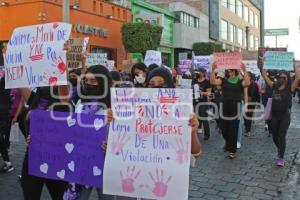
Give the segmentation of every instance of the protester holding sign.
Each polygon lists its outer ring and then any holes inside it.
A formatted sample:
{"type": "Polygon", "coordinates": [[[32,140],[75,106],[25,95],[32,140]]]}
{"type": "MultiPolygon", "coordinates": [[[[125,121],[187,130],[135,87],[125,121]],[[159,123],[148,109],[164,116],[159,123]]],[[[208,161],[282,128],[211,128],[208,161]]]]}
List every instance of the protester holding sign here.
{"type": "Polygon", "coordinates": [[[259,67],[263,77],[266,82],[273,90],[272,100],[271,115],[272,115],[271,122],[273,140],[277,148],[277,157],[276,162],[277,166],[283,167],[285,163],[284,156],[286,148],[286,137],[287,133],[291,120],[292,95],[292,94],[296,89],[298,85],[300,78],[300,74],[298,70],[294,64],[295,79],[292,83],[289,73],[285,71],[279,71],[279,77],[278,81],[273,81],[268,77],[267,73],[263,68],[264,64],[263,59],[260,58],[259,64],[260,63],[259,67]]]}
{"type": "Polygon", "coordinates": [[[240,114],[238,109],[242,100],[243,88],[249,86],[250,80],[247,72],[246,67],[241,61],[240,63],[240,67],[245,75],[242,81],[239,76],[238,70],[228,69],[225,74],[225,78],[221,79],[216,79],[215,74],[215,70],[218,66],[217,63],[213,63],[211,77],[211,83],[216,86],[222,86],[222,96],[220,113],[221,115],[221,126],[222,134],[224,138],[225,142],[224,151],[229,152],[228,158],[234,159],[237,148],[237,138],[239,123],[239,118],[240,114]]]}

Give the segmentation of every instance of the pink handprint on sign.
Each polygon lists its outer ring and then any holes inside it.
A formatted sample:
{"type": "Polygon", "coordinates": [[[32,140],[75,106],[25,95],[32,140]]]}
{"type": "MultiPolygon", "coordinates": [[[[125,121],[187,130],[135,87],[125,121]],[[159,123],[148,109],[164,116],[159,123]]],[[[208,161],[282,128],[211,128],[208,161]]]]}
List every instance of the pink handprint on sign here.
{"type": "Polygon", "coordinates": [[[174,147],[174,144],[173,147],[175,149],[177,157],[176,160],[178,164],[180,164],[187,163],[190,155],[190,152],[188,142],[187,142],[184,144],[183,140],[180,138],[179,140],[177,137],[176,142],[177,146],[174,147]]]}
{"type": "Polygon", "coordinates": [[[167,193],[168,189],[168,185],[172,178],[170,175],[164,184],[164,172],[162,169],[160,174],[159,176],[159,171],[157,167],[156,170],[156,180],[150,171],[149,173],[148,171],[149,176],[150,176],[154,184],[154,189],[153,187],[152,193],[157,197],[165,197],[167,193]]]}
{"type": "Polygon", "coordinates": [[[166,115],[170,114],[169,113],[169,110],[166,104],[165,103],[162,107],[162,112],[166,115]]]}
{"type": "Polygon", "coordinates": [[[122,188],[123,192],[129,193],[133,193],[135,191],[134,182],[140,174],[141,172],[141,170],[136,170],[136,168],[135,166],[131,168],[128,165],[126,173],[126,177],[125,178],[121,170],[120,173],[122,188]]]}
{"type": "Polygon", "coordinates": [[[123,135],[120,133],[119,133],[117,138],[115,138],[114,134],[113,137],[112,146],[111,153],[112,153],[116,155],[119,155],[122,150],[124,146],[130,139],[129,135],[128,138],[126,134],[127,133],[123,133],[123,135]]]}
{"type": "Polygon", "coordinates": [[[64,62],[60,56],[57,60],[55,57],[54,61],[55,62],[51,65],[57,68],[61,74],[63,74],[67,71],[67,67],[65,63],[64,62]]]}

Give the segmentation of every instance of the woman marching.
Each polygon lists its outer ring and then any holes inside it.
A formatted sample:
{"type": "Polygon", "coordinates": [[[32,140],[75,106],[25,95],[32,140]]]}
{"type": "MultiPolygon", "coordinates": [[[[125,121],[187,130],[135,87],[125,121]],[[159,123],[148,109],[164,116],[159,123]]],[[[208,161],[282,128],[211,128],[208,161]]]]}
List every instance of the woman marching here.
{"type": "Polygon", "coordinates": [[[277,157],[276,162],[277,166],[283,167],[285,163],[284,156],[286,148],[286,137],[288,129],[290,124],[291,118],[292,94],[296,89],[298,85],[300,77],[299,71],[296,68],[294,63],[294,70],[296,75],[293,83],[289,74],[287,71],[281,71],[279,72],[277,81],[272,81],[268,76],[267,72],[263,68],[263,63],[262,58],[258,63],[261,73],[267,85],[273,89],[271,114],[272,116],[271,120],[271,124],[273,140],[277,148],[277,157]]]}
{"type": "Polygon", "coordinates": [[[221,129],[224,140],[225,140],[224,151],[229,153],[228,157],[231,159],[235,159],[235,154],[237,150],[237,140],[239,124],[240,114],[239,109],[241,102],[244,88],[250,86],[250,80],[244,64],[241,64],[241,69],[244,74],[244,78],[242,81],[239,76],[238,70],[228,69],[225,73],[225,78],[221,79],[216,79],[215,74],[215,70],[217,67],[216,63],[213,63],[211,77],[211,84],[217,86],[221,86],[222,94],[220,112],[221,116],[220,117],[221,129]]]}

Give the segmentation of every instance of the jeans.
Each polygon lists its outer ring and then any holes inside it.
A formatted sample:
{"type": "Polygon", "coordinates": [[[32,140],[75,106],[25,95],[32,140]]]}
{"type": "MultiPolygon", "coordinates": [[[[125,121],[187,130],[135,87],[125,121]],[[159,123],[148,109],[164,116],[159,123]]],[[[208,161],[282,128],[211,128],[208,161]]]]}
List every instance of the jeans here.
{"type": "Polygon", "coordinates": [[[210,137],[210,129],[208,119],[207,121],[208,115],[207,113],[208,107],[207,105],[200,105],[199,108],[198,112],[200,117],[200,127],[202,123],[203,124],[204,134],[205,137],[210,137]]]}
{"type": "Polygon", "coordinates": [[[284,113],[276,114],[272,114],[272,120],[271,118],[272,128],[272,132],[273,140],[278,150],[278,156],[281,158],[285,157],[284,156],[285,151],[286,147],[286,137],[288,129],[290,124],[291,118],[291,114],[290,110],[289,110],[284,113]]]}
{"type": "MultiPolygon", "coordinates": [[[[79,196],[76,200],[87,200],[89,199],[91,194],[94,187],[90,187],[88,188],[85,187],[80,191],[79,196]]],[[[116,200],[116,197],[111,195],[107,195],[103,194],[102,189],[96,188],[97,193],[98,197],[99,200],[116,200]]]]}
{"type": "Polygon", "coordinates": [[[7,145],[5,141],[5,135],[7,132],[10,125],[9,122],[9,115],[7,114],[0,114],[0,154],[2,155],[3,159],[5,162],[9,162],[10,160],[8,154],[7,145]]]}
{"type": "Polygon", "coordinates": [[[55,200],[63,200],[63,196],[64,192],[67,188],[68,184],[66,182],[62,181],[46,179],[47,178],[42,178],[34,176],[28,174],[28,152],[26,152],[23,164],[22,173],[21,185],[23,190],[24,198],[24,200],[40,200],[42,191],[44,185],[46,185],[52,199],[55,200]]]}

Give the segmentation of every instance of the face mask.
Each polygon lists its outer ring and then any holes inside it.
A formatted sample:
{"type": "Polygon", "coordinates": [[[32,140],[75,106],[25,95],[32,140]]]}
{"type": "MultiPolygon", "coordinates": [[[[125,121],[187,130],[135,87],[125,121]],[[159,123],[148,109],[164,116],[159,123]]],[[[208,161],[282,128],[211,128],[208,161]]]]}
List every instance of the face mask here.
{"type": "Polygon", "coordinates": [[[100,91],[98,86],[85,83],[83,83],[81,89],[82,94],[86,96],[95,96],[100,95],[100,91]]]}
{"type": "Polygon", "coordinates": [[[69,79],[69,81],[73,87],[77,86],[78,82],[77,83],[77,78],[73,78],[69,79]]]}
{"type": "Polygon", "coordinates": [[[135,76],[135,79],[137,83],[141,84],[145,83],[145,79],[147,79],[142,75],[138,75],[140,76],[135,76]]]}

